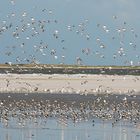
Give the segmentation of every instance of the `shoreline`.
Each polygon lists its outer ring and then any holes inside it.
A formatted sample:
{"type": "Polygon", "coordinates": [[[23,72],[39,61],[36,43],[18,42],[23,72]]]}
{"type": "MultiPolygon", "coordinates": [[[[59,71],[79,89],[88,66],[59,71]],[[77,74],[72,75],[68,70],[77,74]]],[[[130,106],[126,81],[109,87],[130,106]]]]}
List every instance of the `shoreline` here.
{"type": "Polygon", "coordinates": [[[17,74],[31,74],[35,73],[38,74],[42,73],[43,74],[96,74],[113,75],[135,75],[140,76],[140,66],[110,66],[112,65],[104,66],[90,66],[78,65],[74,65],[54,64],[0,64],[0,73],[3,74],[10,74],[8,73],[17,74]]]}
{"type": "Polygon", "coordinates": [[[104,75],[78,74],[29,74],[0,74],[0,93],[49,93],[53,94],[57,93],[64,94],[79,94],[83,95],[92,94],[96,95],[99,94],[121,94],[132,95],[134,94],[139,95],[140,93],[140,76],[124,75],[104,75]]]}

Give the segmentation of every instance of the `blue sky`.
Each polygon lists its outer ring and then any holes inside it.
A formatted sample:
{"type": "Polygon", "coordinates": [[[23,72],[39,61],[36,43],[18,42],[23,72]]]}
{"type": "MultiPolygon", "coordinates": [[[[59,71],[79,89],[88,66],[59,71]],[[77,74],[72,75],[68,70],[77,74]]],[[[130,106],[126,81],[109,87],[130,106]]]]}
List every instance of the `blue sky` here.
{"type": "Polygon", "coordinates": [[[76,58],[81,58],[82,64],[87,65],[140,65],[140,30],[139,26],[140,22],[140,12],[139,8],[140,2],[139,0],[73,0],[25,0],[10,0],[3,0],[0,5],[0,27],[1,31],[0,38],[0,63],[10,62],[15,63],[30,63],[34,61],[38,63],[61,64],[59,63],[72,64],[76,64],[76,58]],[[43,26],[44,31],[41,30],[43,26]]]}

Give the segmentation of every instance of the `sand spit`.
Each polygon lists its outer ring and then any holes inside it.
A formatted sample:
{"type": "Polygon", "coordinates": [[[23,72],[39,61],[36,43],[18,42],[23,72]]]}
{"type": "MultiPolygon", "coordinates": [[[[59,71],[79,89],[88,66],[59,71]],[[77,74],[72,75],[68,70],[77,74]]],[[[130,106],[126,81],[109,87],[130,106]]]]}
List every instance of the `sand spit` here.
{"type": "Polygon", "coordinates": [[[125,75],[121,76],[115,75],[100,75],[80,74],[75,74],[71,75],[65,74],[55,74],[51,75],[45,74],[1,74],[0,77],[0,92],[3,93],[10,93],[8,92],[15,93],[61,93],[66,94],[64,93],[91,94],[107,93],[112,94],[139,94],[140,92],[140,76],[125,75]]]}

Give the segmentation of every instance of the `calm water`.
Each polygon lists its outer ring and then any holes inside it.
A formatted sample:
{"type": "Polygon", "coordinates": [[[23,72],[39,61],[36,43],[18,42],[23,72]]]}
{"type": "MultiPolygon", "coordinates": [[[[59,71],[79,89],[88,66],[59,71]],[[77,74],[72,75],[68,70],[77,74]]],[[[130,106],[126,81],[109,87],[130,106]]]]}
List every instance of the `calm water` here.
{"type": "Polygon", "coordinates": [[[38,123],[34,123],[30,120],[26,121],[27,124],[23,127],[14,122],[16,121],[14,120],[12,121],[12,125],[8,126],[7,128],[1,125],[0,128],[0,140],[50,140],[139,140],[140,138],[140,127],[139,129],[137,124],[137,126],[133,126],[128,122],[123,121],[118,123],[114,126],[112,128],[112,123],[108,121],[103,121],[105,122],[96,119],[93,126],[93,122],[91,121],[77,123],[75,124],[69,121],[70,122],[61,122],[55,119],[48,119],[47,121],[42,119],[43,120],[38,120],[38,123]]]}

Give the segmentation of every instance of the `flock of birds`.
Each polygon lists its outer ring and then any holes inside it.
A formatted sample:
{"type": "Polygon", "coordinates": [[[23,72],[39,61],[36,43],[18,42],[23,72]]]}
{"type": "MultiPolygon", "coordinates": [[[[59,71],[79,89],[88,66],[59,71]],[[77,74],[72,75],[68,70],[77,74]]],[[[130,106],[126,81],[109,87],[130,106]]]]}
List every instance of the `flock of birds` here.
{"type": "MultiPolygon", "coordinates": [[[[97,36],[95,31],[93,29],[94,35],[92,35],[91,28],[89,29],[88,25],[89,25],[91,19],[86,19],[79,23],[78,25],[74,24],[65,25],[62,30],[61,21],[58,21],[54,13],[55,11],[45,8],[41,8],[39,14],[35,16],[31,16],[31,14],[26,10],[19,14],[19,13],[12,12],[5,17],[3,21],[1,21],[0,26],[0,39],[6,38],[6,34],[8,34],[9,41],[8,39],[6,46],[1,45],[1,49],[0,53],[5,59],[6,63],[12,64],[13,63],[20,64],[29,63],[36,63],[34,64],[43,63],[57,63],[61,64],[68,63],[72,63],[68,59],[70,56],[73,57],[74,62],[80,65],[82,64],[86,65],[86,62],[84,62],[85,56],[91,56],[95,57],[94,59],[100,62],[100,58],[102,62],[107,59],[108,55],[111,55],[111,59],[119,59],[120,64],[127,65],[140,65],[140,55],[138,45],[137,46],[138,35],[134,28],[131,28],[129,24],[125,21],[119,26],[115,29],[101,23],[97,23],[96,29],[102,34],[97,36]],[[71,45],[67,43],[71,40],[71,43],[74,44],[74,41],[66,36],[71,36],[77,34],[82,42],[83,40],[87,41],[87,46],[79,46],[74,50],[77,44],[75,42],[75,47],[70,47],[71,45]],[[109,46],[104,39],[110,37],[108,40],[109,43],[113,43],[109,46]],[[135,56],[131,57],[128,51],[132,51],[135,56]],[[47,18],[42,18],[38,17],[40,14],[47,18]],[[93,42],[92,45],[88,45],[88,42],[93,42]],[[75,57],[72,52],[76,51],[75,57]],[[127,37],[131,39],[127,41],[127,37]],[[133,62],[133,58],[137,60],[133,62]],[[130,34],[131,38],[127,36],[130,34]],[[51,42],[57,43],[55,44],[51,42]],[[122,59],[124,60],[122,63],[122,59]]],[[[118,22],[119,19],[116,15],[112,17],[113,22],[118,22]]],[[[11,0],[11,5],[16,9],[16,1],[11,0]]],[[[33,10],[37,10],[35,6],[33,10]]],[[[89,62],[93,62],[90,59],[89,62]]]]}
{"type": "Polygon", "coordinates": [[[68,126],[69,122],[73,122],[75,124],[86,121],[90,121],[93,128],[96,124],[96,119],[100,118],[101,120],[106,121],[108,120],[112,122],[112,127],[114,127],[120,121],[125,120],[129,121],[134,125],[139,125],[140,120],[139,116],[140,114],[139,109],[140,103],[139,105],[139,100],[137,100],[137,96],[129,97],[127,96],[119,98],[121,97],[114,95],[110,98],[108,95],[94,96],[94,99],[91,100],[91,99],[86,102],[85,101],[77,100],[72,100],[65,101],[62,99],[58,99],[53,100],[43,96],[43,97],[39,99],[39,100],[34,97],[30,98],[31,97],[27,98],[28,95],[24,95],[22,94],[23,99],[21,99],[15,100],[14,96],[9,94],[5,99],[1,100],[0,101],[0,110],[1,110],[0,114],[1,124],[5,127],[10,128],[8,127],[12,127],[13,119],[16,121],[16,125],[19,127],[23,128],[27,126],[29,125],[27,124],[32,124],[38,128],[38,127],[45,128],[47,127],[47,120],[51,118],[56,119],[58,123],[64,126],[68,126]],[[134,100],[130,99],[133,98],[134,100]]]}
{"type": "MultiPolygon", "coordinates": [[[[90,56],[96,57],[96,59],[100,59],[104,60],[110,54],[109,50],[114,51],[110,53],[113,60],[117,59],[120,60],[120,64],[127,65],[140,65],[140,56],[139,49],[137,43],[138,37],[139,37],[134,28],[129,27],[128,23],[124,21],[122,25],[118,27],[114,30],[108,26],[101,23],[97,23],[96,30],[99,30],[102,34],[100,38],[100,36],[92,35],[90,31],[88,33],[88,25],[90,21],[89,19],[86,19],[77,25],[73,24],[65,25],[63,29],[59,28],[61,22],[54,18],[54,11],[44,8],[40,10],[41,15],[46,15],[46,19],[41,19],[29,15],[28,11],[24,11],[20,16],[16,13],[13,12],[7,15],[3,21],[0,21],[0,41],[8,34],[9,38],[8,44],[5,46],[1,45],[0,55],[4,57],[6,61],[4,62],[10,65],[13,63],[20,64],[28,63],[31,64],[48,63],[47,58],[52,58],[50,62],[64,64],[69,62],[67,55],[74,57],[75,63],[79,65],[85,65],[84,58],[90,56]],[[69,42],[71,39],[67,38],[67,36],[76,35],[82,40],[87,42],[92,42],[97,46],[84,46],[76,48],[77,54],[78,55],[74,56],[69,52],[74,48],[69,48],[67,41],[69,42]],[[109,37],[111,37],[108,42],[112,42],[113,49],[104,43],[104,38],[102,35],[109,37]],[[128,49],[134,52],[135,56],[131,57],[129,54],[128,49]],[[128,40],[126,39],[129,33],[132,39],[128,40]],[[118,42],[118,46],[114,47],[116,42],[118,42]],[[65,32],[66,36],[61,33],[61,31],[65,32]],[[133,57],[135,57],[137,61],[133,61],[133,57]],[[56,43],[55,47],[52,42],[56,43]],[[125,60],[122,63],[122,59],[125,60]],[[105,53],[108,51],[108,54],[105,53]]],[[[97,96],[95,99],[90,102],[82,102],[74,101],[70,104],[63,101],[58,101],[56,100],[52,102],[44,98],[44,99],[37,101],[33,98],[29,101],[23,100],[15,100],[11,96],[13,95],[9,95],[3,100],[0,99],[0,123],[5,127],[10,127],[12,123],[13,119],[15,119],[18,126],[22,128],[27,126],[29,124],[29,120],[33,122],[35,126],[43,127],[47,127],[47,119],[51,118],[55,118],[61,124],[67,127],[69,119],[75,124],[84,121],[90,120],[94,128],[96,119],[94,118],[99,118],[103,120],[112,120],[112,127],[114,127],[119,121],[124,120],[128,120],[135,125],[139,125],[140,119],[140,104],[138,100],[136,101],[128,100],[127,96],[119,100],[117,95],[115,98],[117,99],[111,101],[109,97],[104,97],[108,95],[101,97],[97,96]]],[[[119,17],[113,15],[112,19],[114,23],[119,19],[119,17]]],[[[10,80],[6,79],[6,88],[8,88],[10,84],[10,80]]],[[[13,0],[11,0],[11,5],[16,7],[16,2],[13,0]]],[[[86,80],[80,83],[84,85],[89,82],[86,80]]],[[[24,83],[28,87],[32,86],[28,83],[24,83]]],[[[37,85],[33,90],[38,91],[37,85]]],[[[27,100],[28,98],[28,94],[25,94],[27,100]]],[[[101,89],[102,85],[98,87],[101,89]]],[[[132,98],[136,98],[136,96],[132,98]]]]}

